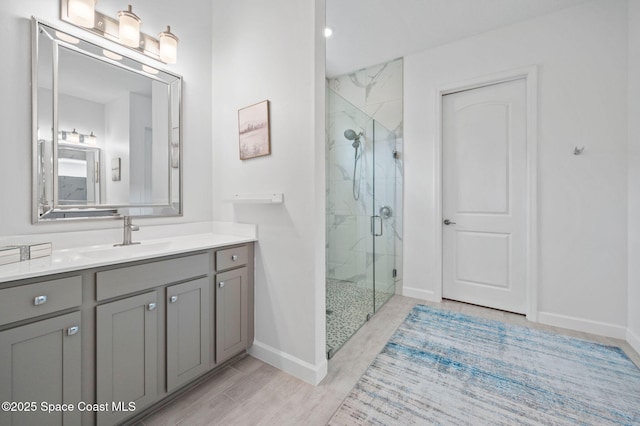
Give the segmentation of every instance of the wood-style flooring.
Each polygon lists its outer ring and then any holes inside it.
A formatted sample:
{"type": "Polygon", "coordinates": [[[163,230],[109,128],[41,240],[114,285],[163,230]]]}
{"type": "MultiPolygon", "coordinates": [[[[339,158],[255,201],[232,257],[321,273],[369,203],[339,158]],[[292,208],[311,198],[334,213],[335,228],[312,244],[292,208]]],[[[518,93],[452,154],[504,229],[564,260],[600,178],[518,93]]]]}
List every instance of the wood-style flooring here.
{"type": "Polygon", "coordinates": [[[170,404],[141,421],[145,426],[174,425],[279,425],[325,425],[363,373],[416,303],[428,305],[559,333],[621,347],[636,364],[640,367],[640,356],[625,341],[528,322],[524,316],[452,301],[436,304],[401,296],[395,296],[344,345],[329,362],[328,374],[318,386],[312,386],[250,356],[246,357],[223,369],[221,373],[209,379],[170,404]]]}

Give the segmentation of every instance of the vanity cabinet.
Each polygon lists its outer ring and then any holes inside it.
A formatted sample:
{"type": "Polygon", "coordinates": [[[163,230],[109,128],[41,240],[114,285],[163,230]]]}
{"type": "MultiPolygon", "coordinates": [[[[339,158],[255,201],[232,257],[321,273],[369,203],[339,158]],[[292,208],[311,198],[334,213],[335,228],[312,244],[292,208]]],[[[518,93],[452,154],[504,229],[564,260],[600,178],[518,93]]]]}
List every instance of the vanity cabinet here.
{"type": "Polygon", "coordinates": [[[96,310],[96,403],[108,405],[108,411],[99,411],[97,415],[97,425],[113,425],[129,416],[129,412],[112,410],[112,403],[122,402],[127,406],[129,402],[134,402],[136,411],[140,410],[157,400],[157,345],[159,334],[157,323],[157,291],[152,291],[147,293],[98,306],[96,310]]]}
{"type": "Polygon", "coordinates": [[[82,347],[81,328],[81,313],[76,310],[82,304],[82,279],[79,275],[64,278],[44,280],[0,289],[0,334],[0,401],[13,401],[15,411],[0,411],[0,425],[36,424],[41,425],[80,425],[81,418],[78,412],[62,412],[48,413],[42,410],[41,403],[54,404],[77,404],[81,399],[81,351],[82,347]]]}
{"type": "Polygon", "coordinates": [[[253,343],[253,243],[216,248],[82,270],[46,280],[35,278],[0,284],[0,401],[75,404],[75,411],[45,413],[39,408],[35,413],[19,414],[0,411],[0,425],[99,425],[134,424],[148,411],[162,404],[164,398],[187,389],[191,383],[247,349],[253,343]],[[77,408],[79,402],[96,406],[81,413],[77,408]]]}
{"type": "Polygon", "coordinates": [[[253,340],[253,286],[249,279],[249,270],[248,266],[249,259],[253,257],[252,247],[245,245],[216,251],[216,269],[217,273],[215,283],[215,322],[216,326],[215,341],[215,348],[216,364],[224,362],[248,347],[253,340]]]}
{"type": "Polygon", "coordinates": [[[29,403],[28,412],[24,412],[25,406],[17,407],[20,411],[0,411],[0,425],[81,425],[81,417],[78,411],[49,413],[41,409],[41,403],[46,402],[50,404],[77,404],[81,399],[81,337],[80,332],[81,312],[75,312],[16,327],[0,332],[0,401],[9,401],[19,404],[29,403]]]}
{"type": "Polygon", "coordinates": [[[225,361],[240,352],[248,346],[249,330],[249,286],[246,266],[236,269],[221,273],[216,276],[216,352],[216,362],[220,363],[225,361]]]}
{"type": "Polygon", "coordinates": [[[172,391],[206,372],[209,368],[210,328],[210,278],[203,278],[167,287],[166,295],[168,303],[167,307],[166,336],[166,359],[167,391],[172,391]]]}

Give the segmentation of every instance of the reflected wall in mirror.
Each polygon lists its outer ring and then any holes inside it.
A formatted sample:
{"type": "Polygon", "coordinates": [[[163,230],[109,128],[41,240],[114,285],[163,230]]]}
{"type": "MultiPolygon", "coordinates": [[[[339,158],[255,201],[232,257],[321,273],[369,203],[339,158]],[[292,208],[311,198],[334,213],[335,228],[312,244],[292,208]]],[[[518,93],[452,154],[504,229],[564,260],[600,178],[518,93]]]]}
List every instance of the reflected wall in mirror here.
{"type": "Polygon", "coordinates": [[[142,216],[173,216],[182,214],[181,185],[181,119],[180,102],[182,77],[152,67],[61,31],[34,19],[33,46],[34,182],[33,221],[104,217],[111,218],[123,215],[142,216]],[[111,179],[111,165],[114,159],[120,159],[120,180],[111,179]]]}

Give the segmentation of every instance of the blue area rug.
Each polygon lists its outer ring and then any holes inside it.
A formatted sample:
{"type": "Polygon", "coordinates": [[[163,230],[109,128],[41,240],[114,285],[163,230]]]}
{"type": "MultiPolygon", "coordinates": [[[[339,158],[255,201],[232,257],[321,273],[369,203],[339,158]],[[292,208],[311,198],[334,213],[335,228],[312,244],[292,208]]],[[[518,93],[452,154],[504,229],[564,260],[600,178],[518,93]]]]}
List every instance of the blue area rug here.
{"type": "Polygon", "coordinates": [[[434,308],[417,305],[398,329],[353,389],[330,421],[331,425],[629,425],[640,425],[640,371],[620,348],[434,308]]]}

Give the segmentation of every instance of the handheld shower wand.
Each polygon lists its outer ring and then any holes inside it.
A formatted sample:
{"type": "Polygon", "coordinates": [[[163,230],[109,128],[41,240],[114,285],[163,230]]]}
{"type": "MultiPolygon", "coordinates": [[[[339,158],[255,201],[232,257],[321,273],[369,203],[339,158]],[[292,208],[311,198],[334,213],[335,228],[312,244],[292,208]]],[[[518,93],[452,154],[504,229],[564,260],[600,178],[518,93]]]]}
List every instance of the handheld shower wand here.
{"type": "Polygon", "coordinates": [[[354,164],[352,186],[352,190],[353,196],[355,200],[359,200],[360,196],[360,176],[359,176],[356,184],[356,174],[358,162],[362,154],[362,151],[360,139],[363,134],[362,132],[358,133],[351,129],[347,129],[344,133],[345,139],[353,141],[352,146],[355,150],[354,157],[354,164]]]}

